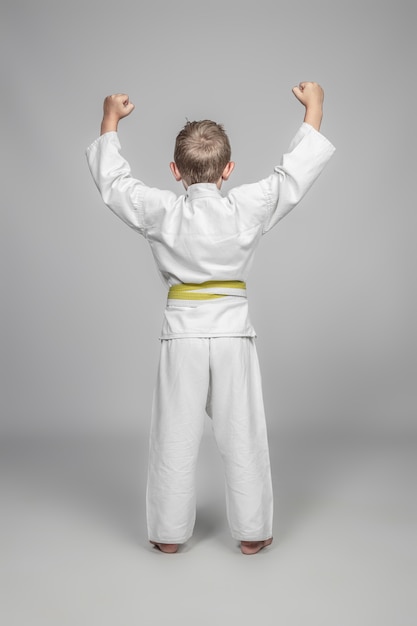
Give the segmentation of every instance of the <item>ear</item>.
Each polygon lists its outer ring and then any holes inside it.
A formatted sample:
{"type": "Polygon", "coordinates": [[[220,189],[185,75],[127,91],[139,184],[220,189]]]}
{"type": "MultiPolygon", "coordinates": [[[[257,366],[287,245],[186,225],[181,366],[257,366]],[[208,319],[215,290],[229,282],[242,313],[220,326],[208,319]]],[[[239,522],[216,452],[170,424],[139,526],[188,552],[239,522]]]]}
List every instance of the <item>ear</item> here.
{"type": "Polygon", "coordinates": [[[235,166],[235,163],[233,162],[229,162],[224,169],[222,176],[222,180],[228,180],[228,179],[233,171],[235,166]]]}
{"type": "Polygon", "coordinates": [[[173,175],[176,181],[178,182],[182,180],[182,177],[177,166],[175,162],[171,162],[170,164],[170,168],[173,175]]]}

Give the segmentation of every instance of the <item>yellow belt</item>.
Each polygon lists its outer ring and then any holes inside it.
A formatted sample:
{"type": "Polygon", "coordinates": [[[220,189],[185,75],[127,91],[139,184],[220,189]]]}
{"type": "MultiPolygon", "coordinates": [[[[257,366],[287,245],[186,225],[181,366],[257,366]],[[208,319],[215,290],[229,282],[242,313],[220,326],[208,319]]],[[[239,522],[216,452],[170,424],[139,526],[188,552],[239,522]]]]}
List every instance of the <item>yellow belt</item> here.
{"type": "Polygon", "coordinates": [[[207,300],[225,297],[226,296],[235,296],[246,297],[246,283],[242,281],[208,281],[201,283],[182,283],[171,286],[168,293],[168,300],[207,300]]]}

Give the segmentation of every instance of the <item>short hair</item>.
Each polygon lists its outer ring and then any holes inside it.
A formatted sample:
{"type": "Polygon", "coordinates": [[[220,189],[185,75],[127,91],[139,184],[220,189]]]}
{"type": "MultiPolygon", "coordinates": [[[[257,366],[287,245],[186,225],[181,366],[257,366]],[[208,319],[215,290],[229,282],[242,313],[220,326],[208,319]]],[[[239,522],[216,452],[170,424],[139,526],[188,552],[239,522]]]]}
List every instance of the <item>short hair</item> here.
{"type": "Polygon", "coordinates": [[[231,157],[231,149],[228,137],[222,125],[210,120],[187,122],[176,138],[174,154],[174,160],[184,181],[189,185],[197,183],[216,183],[221,177],[225,168],[231,157]]]}

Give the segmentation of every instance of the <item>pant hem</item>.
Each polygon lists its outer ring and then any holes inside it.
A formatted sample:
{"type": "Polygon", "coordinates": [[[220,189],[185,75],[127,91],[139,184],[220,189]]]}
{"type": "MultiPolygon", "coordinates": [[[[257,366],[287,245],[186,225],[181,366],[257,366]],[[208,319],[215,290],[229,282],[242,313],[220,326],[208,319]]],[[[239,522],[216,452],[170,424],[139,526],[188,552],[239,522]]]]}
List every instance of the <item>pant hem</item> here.
{"type": "Polygon", "coordinates": [[[186,538],[174,539],[154,539],[149,537],[149,541],[156,543],[171,544],[182,544],[187,542],[191,537],[190,536],[186,538]]]}
{"type": "Polygon", "coordinates": [[[262,539],[258,534],[255,538],[255,536],[244,537],[233,535],[232,534],[233,539],[237,540],[238,541],[252,541],[250,542],[264,541],[269,539],[272,538],[272,533],[268,533],[270,534],[263,534],[261,535],[262,539]]]}

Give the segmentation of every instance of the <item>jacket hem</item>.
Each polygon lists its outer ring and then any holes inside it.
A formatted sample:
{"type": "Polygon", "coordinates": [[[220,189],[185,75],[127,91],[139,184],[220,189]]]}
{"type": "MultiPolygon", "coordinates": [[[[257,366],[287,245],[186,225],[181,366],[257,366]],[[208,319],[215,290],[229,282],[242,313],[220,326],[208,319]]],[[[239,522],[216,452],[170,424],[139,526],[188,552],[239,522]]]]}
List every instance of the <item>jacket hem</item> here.
{"type": "Polygon", "coordinates": [[[256,333],[252,332],[223,332],[225,333],[217,332],[207,332],[201,331],[203,332],[178,333],[166,334],[162,334],[159,338],[160,341],[173,339],[190,338],[206,338],[227,337],[231,337],[242,338],[246,337],[251,338],[255,338],[257,337],[256,333]]]}

